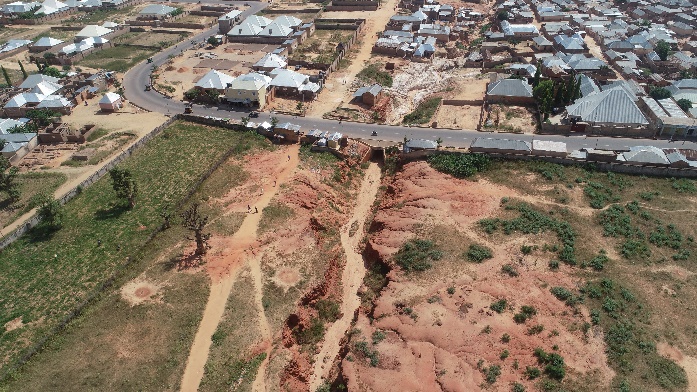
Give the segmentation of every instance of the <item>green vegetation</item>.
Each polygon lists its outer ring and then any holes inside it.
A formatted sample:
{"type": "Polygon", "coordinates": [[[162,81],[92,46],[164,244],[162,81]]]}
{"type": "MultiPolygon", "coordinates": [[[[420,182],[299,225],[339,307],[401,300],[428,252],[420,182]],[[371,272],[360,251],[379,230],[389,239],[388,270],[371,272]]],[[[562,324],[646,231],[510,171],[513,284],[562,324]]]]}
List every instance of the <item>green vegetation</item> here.
{"type": "Polygon", "coordinates": [[[493,258],[493,251],[489,248],[483,245],[477,244],[471,244],[469,247],[466,255],[468,260],[476,263],[480,263],[485,260],[493,258]]]}
{"type": "MultiPolygon", "coordinates": [[[[20,173],[15,176],[12,181],[18,191],[16,200],[9,193],[4,200],[0,197],[0,227],[5,227],[14,221],[22,215],[38,205],[37,196],[43,194],[51,195],[57,188],[65,182],[66,178],[64,174],[49,172],[30,172],[26,173],[20,173]]],[[[3,178],[0,174],[0,184],[3,178]]]]}
{"type": "Polygon", "coordinates": [[[443,98],[437,97],[422,100],[416,109],[410,113],[405,116],[402,122],[404,124],[425,124],[429,122],[432,117],[439,106],[442,99],[443,98]]]}
{"type": "Polygon", "coordinates": [[[403,244],[394,257],[396,263],[406,272],[419,271],[423,271],[432,267],[431,261],[437,261],[442,257],[442,253],[432,241],[417,239],[412,239],[403,244]]]}
{"type": "Polygon", "coordinates": [[[540,377],[542,373],[541,372],[539,368],[530,366],[527,366],[525,372],[525,376],[530,380],[536,379],[536,378],[540,377]]]}
{"type": "Polygon", "coordinates": [[[266,232],[281,225],[291,219],[295,214],[292,208],[277,201],[272,201],[269,205],[262,210],[262,216],[259,223],[258,231],[262,233],[266,232]]]}
{"type": "Polygon", "coordinates": [[[672,93],[667,89],[663,87],[653,87],[655,88],[651,88],[650,93],[649,93],[651,97],[657,100],[659,100],[669,98],[672,96],[672,93]]]}
{"type": "Polygon", "coordinates": [[[571,265],[576,265],[575,246],[576,233],[568,222],[556,220],[547,215],[532,208],[528,203],[505,203],[505,209],[509,211],[515,211],[519,213],[519,217],[509,220],[497,218],[480,220],[478,223],[486,233],[491,234],[501,228],[504,234],[508,235],[518,232],[524,234],[537,234],[546,231],[551,231],[555,232],[562,245],[559,251],[559,259],[571,265]]]}
{"type": "Polygon", "coordinates": [[[485,380],[488,384],[492,384],[496,382],[498,378],[501,374],[501,369],[500,365],[492,365],[490,366],[482,369],[482,373],[484,374],[485,380]]]}
{"type": "Polygon", "coordinates": [[[563,357],[556,353],[548,353],[539,347],[534,350],[534,356],[538,358],[538,363],[545,365],[544,372],[551,378],[558,380],[562,380],[565,375],[565,366],[563,357]]]}
{"type": "Polygon", "coordinates": [[[489,307],[492,310],[500,314],[500,313],[504,312],[507,306],[507,301],[506,299],[502,299],[492,303],[489,307]]]}
{"type": "Polygon", "coordinates": [[[306,328],[300,329],[296,327],[295,331],[297,340],[299,344],[304,345],[308,345],[313,346],[317,344],[322,340],[324,336],[325,330],[324,324],[321,319],[317,318],[311,318],[310,325],[306,328]]]}
{"type": "Polygon", "coordinates": [[[339,319],[341,314],[339,306],[339,303],[331,299],[320,299],[315,306],[318,312],[319,317],[325,322],[333,322],[339,319]]]}
{"type": "Polygon", "coordinates": [[[502,273],[503,273],[511,277],[515,277],[519,276],[519,273],[515,266],[514,266],[510,264],[504,264],[501,269],[502,273]]]}
{"type": "Polygon", "coordinates": [[[110,131],[104,128],[97,128],[90,133],[86,139],[87,143],[92,142],[108,134],[110,131]]]}
{"type": "Polygon", "coordinates": [[[692,103],[689,99],[684,98],[677,100],[677,102],[678,105],[682,110],[686,112],[693,107],[692,103]]]}
{"type": "Polygon", "coordinates": [[[601,312],[595,308],[591,313],[591,320],[593,324],[600,325],[605,332],[604,336],[607,347],[608,363],[622,376],[634,375],[641,378],[646,386],[647,390],[655,390],[659,389],[670,390],[682,389],[686,387],[687,381],[685,371],[673,362],[659,355],[653,342],[654,336],[649,330],[649,315],[644,305],[626,288],[608,278],[587,282],[582,291],[587,297],[586,301],[590,307],[597,307],[602,309],[607,317],[601,317],[601,312]]]}
{"type": "Polygon", "coordinates": [[[383,71],[384,67],[380,64],[376,63],[373,63],[368,65],[364,68],[357,74],[357,78],[366,83],[371,84],[377,83],[384,87],[391,87],[393,83],[392,75],[387,71],[383,71]]]}
{"type": "Polygon", "coordinates": [[[386,334],[383,331],[377,330],[373,332],[371,336],[372,338],[372,343],[375,345],[379,343],[386,338],[386,334]]]}
{"type": "Polygon", "coordinates": [[[524,323],[529,319],[530,319],[536,315],[537,313],[536,309],[532,306],[524,305],[523,307],[522,305],[520,312],[515,314],[513,318],[516,323],[520,324],[524,323]]]}
{"type": "Polygon", "coordinates": [[[463,178],[470,177],[479,172],[486,170],[490,163],[490,160],[488,156],[480,154],[444,154],[435,154],[428,157],[428,162],[432,167],[440,172],[448,174],[458,178],[463,178]]]}
{"type": "Polygon", "coordinates": [[[656,44],[655,49],[654,49],[656,53],[662,61],[666,61],[672,49],[669,43],[668,43],[664,40],[659,40],[656,44]]]}
{"type": "Polygon", "coordinates": [[[354,350],[363,356],[363,357],[368,358],[372,367],[376,367],[379,363],[379,353],[377,350],[373,349],[369,346],[368,342],[364,340],[354,343],[354,350]]]}
{"type": "Polygon", "coordinates": [[[98,69],[104,69],[119,72],[125,72],[138,63],[152,56],[157,51],[130,47],[126,46],[114,46],[91,53],[79,62],[80,65],[98,69]]]}
{"type": "Polygon", "coordinates": [[[238,155],[242,155],[249,149],[269,143],[260,136],[249,133],[235,133],[227,130],[176,122],[118,167],[130,170],[139,185],[140,201],[132,210],[122,209],[112,189],[110,178],[102,178],[65,205],[61,229],[49,237],[30,234],[19,239],[3,251],[3,262],[0,267],[0,325],[19,317],[26,323],[22,328],[0,335],[0,350],[11,359],[42,337],[113,273],[121,268],[127,257],[147,243],[149,236],[161,223],[160,212],[165,205],[178,202],[189,191],[196,180],[230,148],[238,155]],[[239,145],[245,145],[248,149],[239,149],[239,145]]]}

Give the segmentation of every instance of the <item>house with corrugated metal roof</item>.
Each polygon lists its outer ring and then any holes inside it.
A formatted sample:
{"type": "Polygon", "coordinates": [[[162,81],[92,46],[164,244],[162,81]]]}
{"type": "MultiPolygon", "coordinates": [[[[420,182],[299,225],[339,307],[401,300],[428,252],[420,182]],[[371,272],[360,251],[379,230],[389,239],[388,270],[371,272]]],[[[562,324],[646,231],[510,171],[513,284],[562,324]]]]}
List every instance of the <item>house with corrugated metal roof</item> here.
{"type": "Polygon", "coordinates": [[[378,84],[375,84],[371,86],[365,86],[358,89],[353,95],[354,99],[359,98],[362,103],[372,106],[382,99],[383,95],[383,90],[382,86],[378,84]]]}
{"type": "Polygon", "coordinates": [[[502,79],[491,83],[487,86],[486,99],[488,103],[498,103],[524,105],[534,104],[535,102],[533,94],[532,86],[528,84],[526,80],[520,79],[502,79]]]}

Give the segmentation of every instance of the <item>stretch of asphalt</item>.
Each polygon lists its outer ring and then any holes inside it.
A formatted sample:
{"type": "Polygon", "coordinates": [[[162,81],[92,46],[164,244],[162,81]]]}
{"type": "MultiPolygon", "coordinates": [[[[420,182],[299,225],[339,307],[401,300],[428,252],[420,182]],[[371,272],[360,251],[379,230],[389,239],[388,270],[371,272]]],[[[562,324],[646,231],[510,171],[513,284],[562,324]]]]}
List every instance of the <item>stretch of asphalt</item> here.
{"type": "MultiPolygon", "coordinates": [[[[574,135],[541,135],[519,134],[501,134],[471,130],[382,125],[330,120],[320,118],[298,117],[273,113],[260,113],[259,118],[251,119],[256,122],[270,121],[271,117],[276,117],[279,122],[290,122],[301,126],[303,130],[317,129],[327,131],[336,131],[352,138],[373,139],[391,142],[403,141],[405,137],[409,139],[442,139],[442,145],[461,148],[468,147],[476,137],[488,137],[532,141],[533,139],[565,142],[569,150],[584,148],[595,148],[611,150],[625,150],[633,146],[650,145],[662,148],[676,147],[687,148],[697,148],[697,144],[691,140],[652,139],[574,135]],[[370,136],[375,131],[378,136],[370,136]]],[[[192,41],[199,43],[216,34],[217,25],[197,35],[154,55],[152,63],[142,62],[126,73],[123,84],[126,98],[139,107],[155,112],[171,115],[183,113],[186,103],[168,98],[153,90],[145,92],[145,87],[150,81],[150,74],[153,66],[160,66],[167,62],[170,56],[180,54],[193,46],[192,41]]],[[[215,106],[193,105],[193,115],[210,116],[237,120],[248,115],[249,111],[226,105],[215,106]]],[[[221,4],[241,6],[248,4],[249,8],[242,13],[241,19],[254,14],[267,7],[268,3],[258,2],[202,0],[204,4],[221,4]]],[[[196,2],[185,0],[171,0],[175,2],[196,2]]]]}

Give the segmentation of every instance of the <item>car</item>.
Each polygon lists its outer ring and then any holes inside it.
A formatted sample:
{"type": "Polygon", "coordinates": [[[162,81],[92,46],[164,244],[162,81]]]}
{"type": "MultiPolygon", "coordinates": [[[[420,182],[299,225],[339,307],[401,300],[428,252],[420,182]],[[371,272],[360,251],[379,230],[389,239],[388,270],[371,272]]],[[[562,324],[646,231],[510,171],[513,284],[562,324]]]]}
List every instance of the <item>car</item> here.
{"type": "Polygon", "coordinates": [[[259,113],[255,111],[251,111],[253,112],[250,112],[249,117],[252,118],[257,118],[259,115],[259,113]]]}

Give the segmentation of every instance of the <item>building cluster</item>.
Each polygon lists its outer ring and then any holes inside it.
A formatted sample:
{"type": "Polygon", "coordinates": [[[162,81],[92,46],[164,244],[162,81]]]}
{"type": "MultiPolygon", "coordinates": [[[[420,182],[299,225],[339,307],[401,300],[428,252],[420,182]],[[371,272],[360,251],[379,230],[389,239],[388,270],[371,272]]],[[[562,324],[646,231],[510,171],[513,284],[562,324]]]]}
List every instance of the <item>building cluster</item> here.
{"type": "Polygon", "coordinates": [[[451,5],[445,4],[439,4],[435,1],[423,2],[402,1],[401,6],[414,12],[410,14],[397,14],[391,17],[388,23],[373,47],[372,52],[417,60],[428,60],[435,54],[437,45],[442,45],[452,41],[457,41],[467,35],[470,27],[483,18],[482,14],[469,8],[461,8],[457,9],[451,5]]]}
{"type": "Polygon", "coordinates": [[[507,0],[498,4],[481,48],[467,57],[487,69],[496,71],[493,67],[506,69],[513,80],[498,80],[488,84],[486,100],[492,103],[534,103],[533,86],[541,80],[553,80],[558,87],[574,78],[580,85],[580,93],[567,104],[555,105],[551,122],[557,121],[557,125],[625,128],[637,135],[666,134],[681,136],[697,136],[697,79],[697,58],[693,57],[697,43],[694,28],[697,23],[697,7],[687,0],[631,0],[621,3],[600,3],[581,0],[538,1],[534,0],[507,0]]]}

